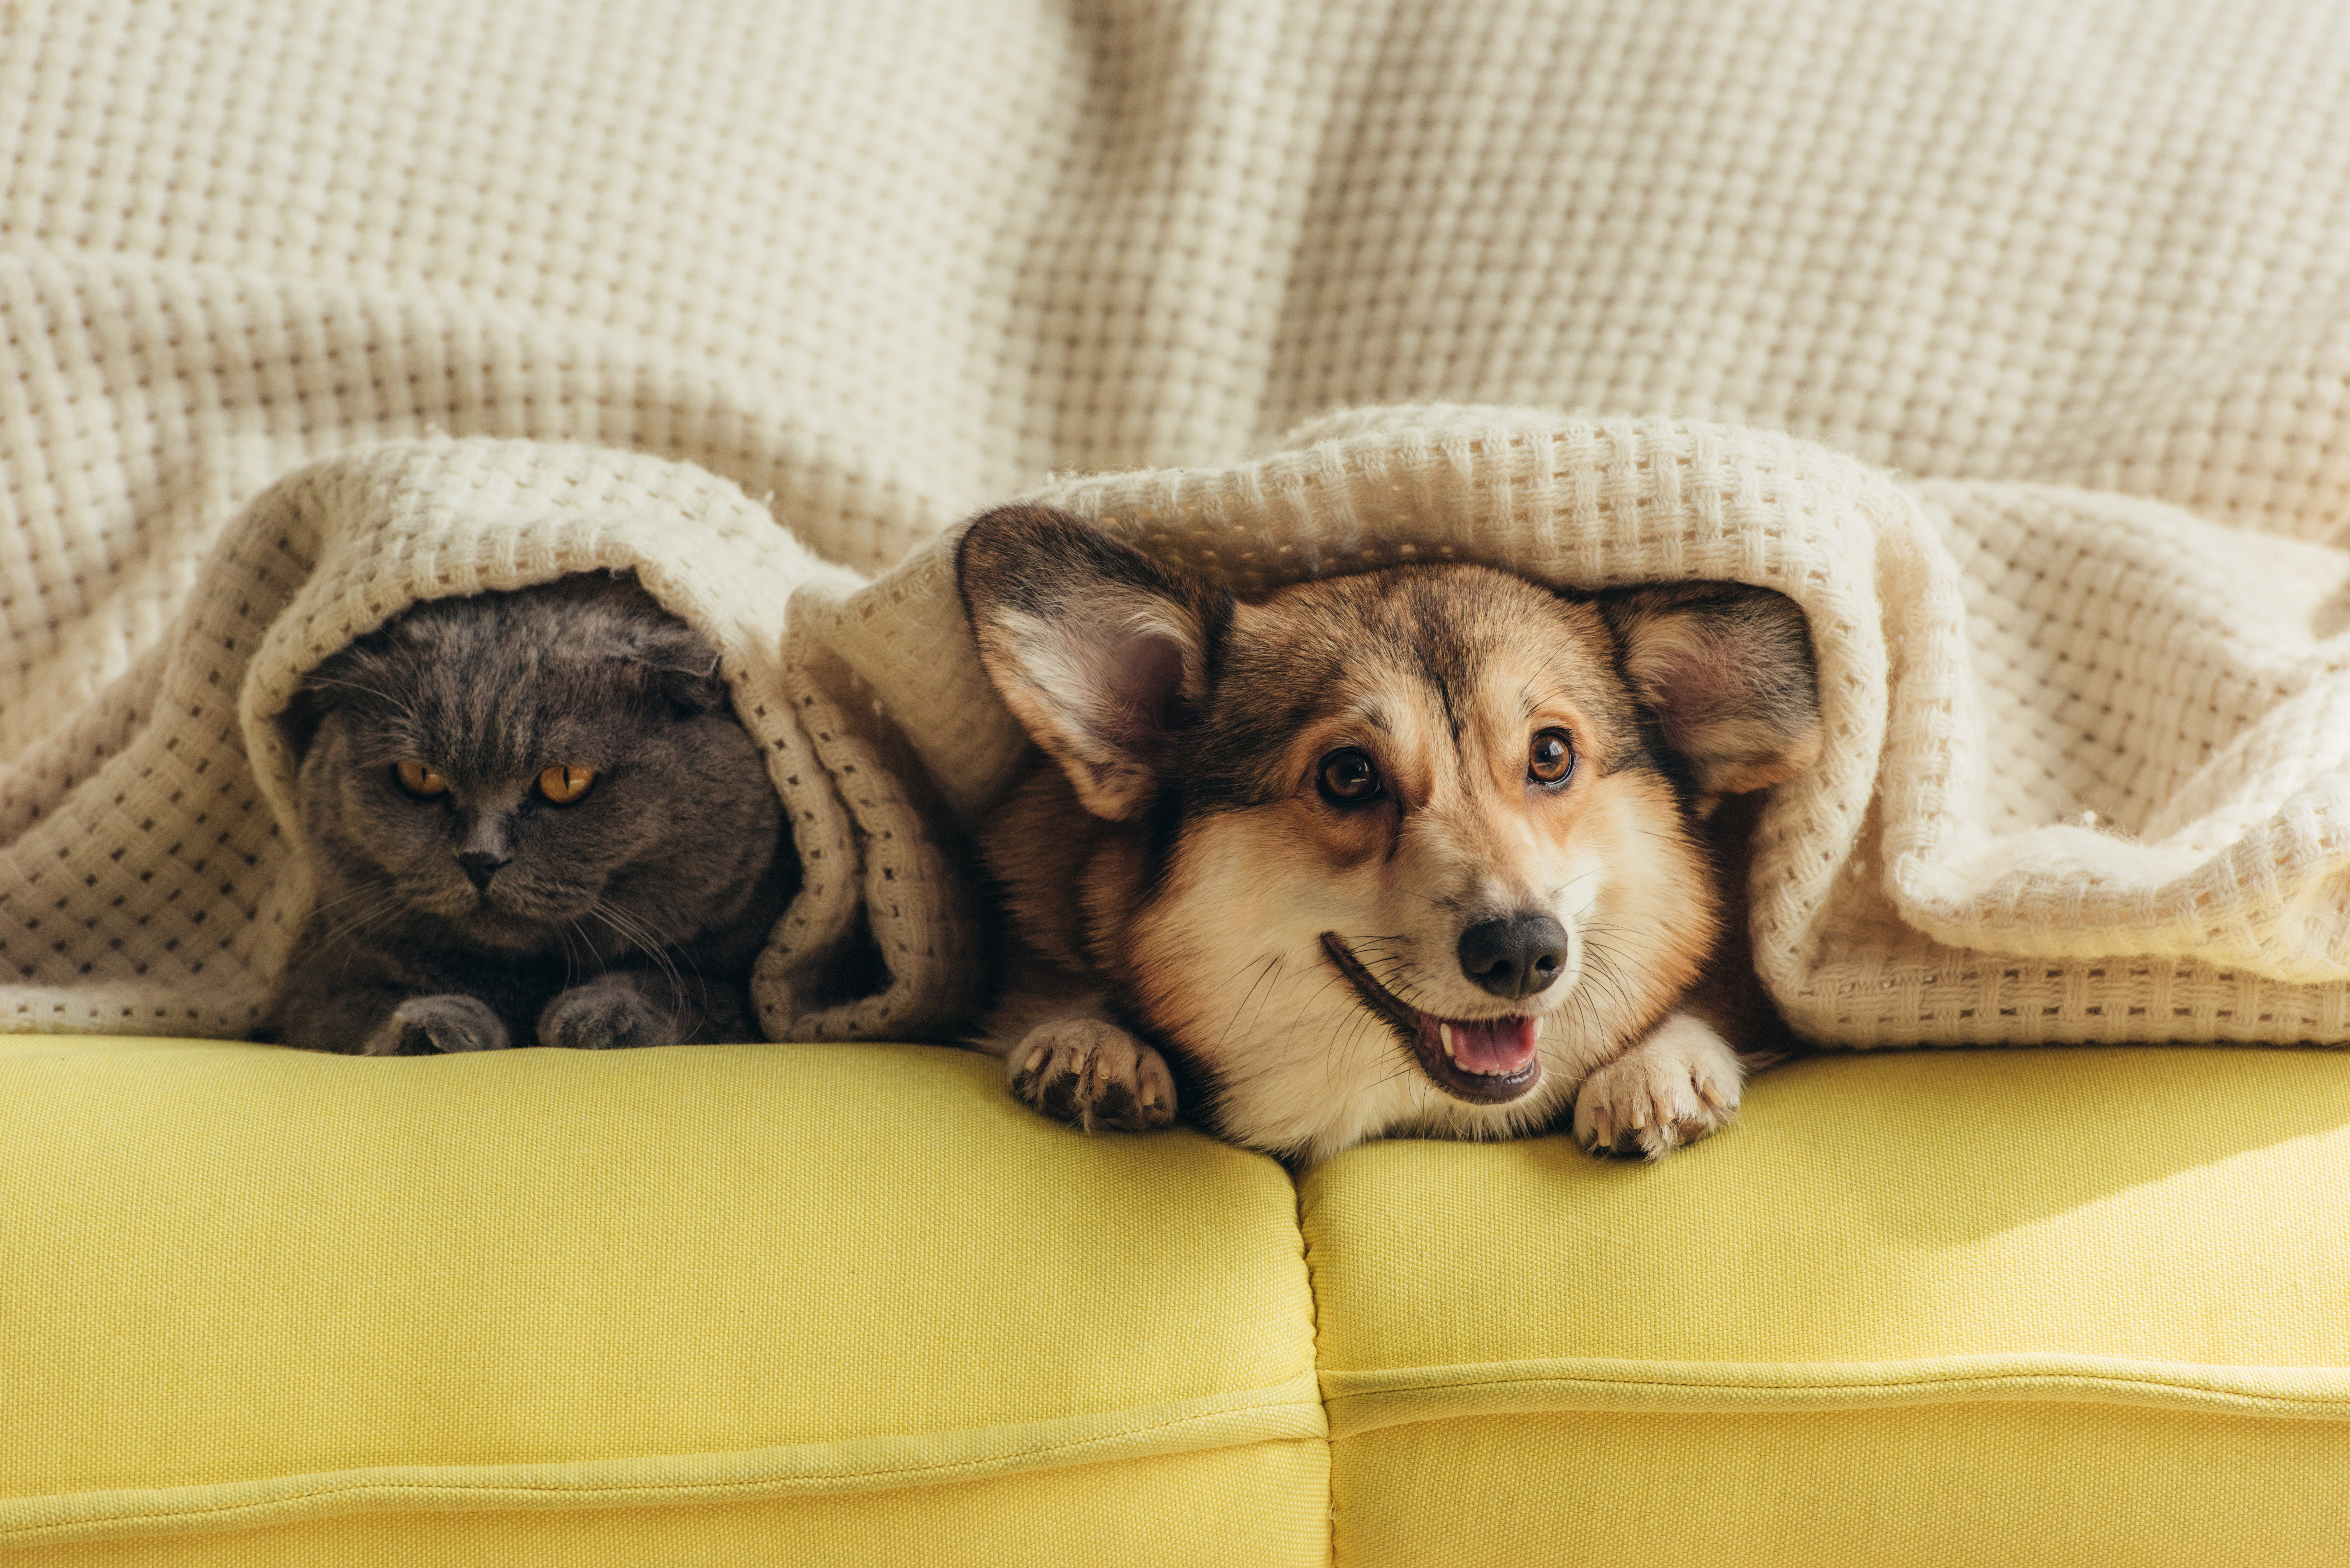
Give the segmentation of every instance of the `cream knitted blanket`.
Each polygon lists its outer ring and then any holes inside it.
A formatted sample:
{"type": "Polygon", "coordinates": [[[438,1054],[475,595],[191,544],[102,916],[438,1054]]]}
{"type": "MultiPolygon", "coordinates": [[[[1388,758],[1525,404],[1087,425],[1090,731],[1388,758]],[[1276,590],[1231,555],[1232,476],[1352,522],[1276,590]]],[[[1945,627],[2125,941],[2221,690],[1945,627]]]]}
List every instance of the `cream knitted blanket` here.
{"type": "Polygon", "coordinates": [[[717,646],[738,716],[764,750],[806,872],[802,889],[771,936],[750,979],[763,1029],[777,1039],[904,1035],[941,1033],[967,1012],[981,966],[960,882],[897,784],[911,774],[814,679],[827,661],[784,636],[785,607],[796,591],[841,595],[857,576],[817,559],[732,484],[689,465],[572,444],[444,440],[380,444],[317,462],[264,493],[222,536],[158,648],[10,766],[0,828],[0,961],[13,974],[6,1023],[20,1029],[236,1034],[258,1025],[311,905],[309,868],[299,852],[293,753],[276,723],[305,672],[417,600],[521,587],[570,573],[623,569],[717,646]],[[826,971],[868,934],[887,961],[892,982],[878,996],[832,1001],[826,971]]]}
{"type": "MultiPolygon", "coordinates": [[[[1677,577],[1735,579],[1786,592],[1805,608],[1819,664],[1825,737],[1819,763],[1773,793],[1758,831],[1752,916],[1758,970],[1800,1033],[1834,1044],[2350,1040],[2350,553],[2220,527],[2168,506],[2057,487],[1954,482],[1912,485],[1819,446],[1769,432],[1666,420],[1596,422],[1526,410],[1437,407],[1360,411],[1305,426],[1277,453],[1233,469],[1146,472],[1068,481],[1032,493],[1242,592],[1305,576],[1421,562],[1471,559],[1586,589],[1677,577]]],[[[1024,763],[1020,733],[989,691],[958,615],[949,538],[836,607],[804,597],[803,623],[871,681],[966,822],[983,811],[1024,763]]]]}
{"type": "MultiPolygon", "coordinates": [[[[1702,495],[1757,526],[1731,576],[1802,571],[1839,680],[1835,763],[1772,815],[1771,978],[1807,1028],[1827,1039],[2344,1038],[2342,545],[2350,543],[2350,13],[2329,0],[1993,0],[1956,7],[1850,0],[1305,0],[922,8],[633,1],[351,7],[230,0],[205,8],[36,3],[0,7],[0,1016],[36,1027],[238,1029],[297,895],[255,867],[216,880],[217,814],[176,839],[90,782],[176,720],[161,703],[267,489],[312,461],[388,437],[534,437],[690,461],[737,485],[827,561],[874,572],[1052,469],[1191,468],[1055,491],[1198,564],[1278,576],[1282,542],[1321,569],[1445,544],[1575,581],[1729,561],[1702,495]],[[1288,428],[1329,408],[1450,400],[1711,423],[1421,411],[1261,459],[1288,428]],[[139,933],[202,910],[210,931],[167,950],[139,933]]],[[[865,662],[963,805],[1006,765],[1000,723],[923,695],[969,689],[931,604],[907,637],[936,661],[874,650],[895,608],[808,577],[803,623],[865,662]]],[[[777,681],[802,669],[878,760],[826,768],[867,899],[900,825],[860,826],[846,768],[909,782],[865,693],[763,606],[777,681]]],[[[752,657],[753,622],[649,521],[750,515],[663,503],[622,548],[752,657]]],[[[912,1029],[948,996],[910,927],[896,1003],[789,1029],[912,1029]]],[[[253,662],[203,667],[204,701],[259,701],[253,662]]],[[[316,558],[272,589],[288,610],[337,545],[319,521],[316,558]]],[[[220,810],[276,820],[261,751],[247,791],[220,810]]],[[[887,580],[915,619],[922,581],[887,580]]],[[[785,970],[831,938],[771,952],[785,970]]]]}

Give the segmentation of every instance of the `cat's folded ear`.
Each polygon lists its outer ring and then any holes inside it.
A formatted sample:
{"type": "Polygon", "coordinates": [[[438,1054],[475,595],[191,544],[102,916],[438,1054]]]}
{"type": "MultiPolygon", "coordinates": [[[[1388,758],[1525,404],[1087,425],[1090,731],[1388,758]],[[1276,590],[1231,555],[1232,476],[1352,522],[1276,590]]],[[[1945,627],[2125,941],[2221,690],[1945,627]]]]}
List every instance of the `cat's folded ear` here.
{"type": "Polygon", "coordinates": [[[380,696],[386,678],[380,666],[386,639],[381,631],[360,638],[304,675],[276,721],[297,762],[306,756],[327,716],[356,695],[380,696]]]}
{"type": "Polygon", "coordinates": [[[629,572],[615,572],[608,579],[577,578],[562,580],[560,589],[593,607],[575,617],[575,632],[588,640],[588,651],[637,666],[651,673],[654,690],[680,717],[690,717],[725,710],[729,700],[717,650],[705,638],[665,609],[629,572]]]}
{"type": "Polygon", "coordinates": [[[1625,672],[1638,697],[1654,711],[1666,741],[1690,765],[1694,784],[1701,797],[1756,791],[1796,775],[1815,761],[1823,742],[1816,676],[1806,621],[1794,600],[1770,589],[1721,582],[1679,582],[1601,596],[1600,607],[1617,638],[1625,672]]]}
{"type": "Polygon", "coordinates": [[[957,549],[958,580],[966,612],[987,675],[1004,702],[1035,742],[1061,765],[1087,810],[1109,820],[1127,820],[1144,808],[1182,732],[1203,709],[1208,694],[1210,650],[1232,612],[1231,595],[1168,568],[1076,516],[1046,507],[1013,504],[974,520],[957,549]]]}
{"type": "Polygon", "coordinates": [[[298,762],[307,754],[331,704],[322,693],[306,683],[296,689],[277,719],[279,728],[298,762]]]}
{"type": "Polygon", "coordinates": [[[680,717],[687,717],[720,711],[727,708],[728,695],[718,652],[707,640],[686,626],[664,617],[659,619],[646,618],[632,624],[628,633],[625,657],[653,673],[655,688],[680,717]]]}

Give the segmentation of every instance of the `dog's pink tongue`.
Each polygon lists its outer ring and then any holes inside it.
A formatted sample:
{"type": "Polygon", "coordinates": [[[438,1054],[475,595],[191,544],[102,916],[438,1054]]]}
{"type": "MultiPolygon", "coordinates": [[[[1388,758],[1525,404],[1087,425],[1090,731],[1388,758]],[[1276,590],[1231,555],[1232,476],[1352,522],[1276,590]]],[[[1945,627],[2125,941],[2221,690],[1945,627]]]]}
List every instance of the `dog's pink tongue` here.
{"type": "Polygon", "coordinates": [[[1534,1057],[1539,1022],[1531,1017],[1515,1017],[1449,1023],[1452,1059],[1464,1070],[1483,1075],[1508,1075],[1521,1070],[1534,1057]]]}

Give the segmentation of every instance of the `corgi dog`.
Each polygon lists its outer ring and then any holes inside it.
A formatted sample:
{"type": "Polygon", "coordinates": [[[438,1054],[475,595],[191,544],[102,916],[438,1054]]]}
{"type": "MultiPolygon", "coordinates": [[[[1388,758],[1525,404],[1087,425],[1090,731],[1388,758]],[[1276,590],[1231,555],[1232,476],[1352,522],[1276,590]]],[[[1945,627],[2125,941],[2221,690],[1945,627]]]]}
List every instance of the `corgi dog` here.
{"type": "Polygon", "coordinates": [[[1745,951],[1742,887],[1707,836],[1721,800],[1795,776],[1821,746],[1815,672],[1805,622],[1794,602],[1768,589],[1697,581],[1588,595],[1557,591],[1481,566],[1413,566],[1295,584],[1249,601],[1159,563],[1068,514],[1014,504],[977,518],[958,546],[959,589],[992,685],[1043,753],[982,830],[981,849],[1007,920],[1003,989],[983,1030],[1015,1095],[1045,1114],[1091,1128],[1148,1129],[1186,1116],[1223,1138],[1306,1165],[1381,1134],[1501,1139],[1568,1125],[1586,1149],[1656,1158],[1722,1127],[1741,1103],[1741,1054],[1783,1044],[1745,951]]]}

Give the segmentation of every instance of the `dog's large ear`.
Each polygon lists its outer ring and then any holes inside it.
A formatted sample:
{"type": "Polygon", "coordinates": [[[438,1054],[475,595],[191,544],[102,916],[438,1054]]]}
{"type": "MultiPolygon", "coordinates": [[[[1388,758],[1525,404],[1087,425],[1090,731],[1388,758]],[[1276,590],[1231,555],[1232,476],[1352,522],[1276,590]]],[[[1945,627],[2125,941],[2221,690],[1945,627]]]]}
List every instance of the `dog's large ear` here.
{"type": "Polygon", "coordinates": [[[1601,607],[1619,642],[1626,674],[1636,693],[1656,714],[1668,743],[1689,763],[1700,796],[1756,791],[1800,774],[1816,759],[1822,742],[1816,674],[1805,619],[1792,599],[1769,589],[1714,582],[1661,584],[1602,597],[1601,607]]]}
{"type": "Polygon", "coordinates": [[[1125,820],[1142,810],[1180,734],[1206,702],[1208,647],[1232,612],[1230,596],[1170,570],[1071,514],[1043,507],[1014,504],[985,514],[972,524],[958,548],[957,571],[964,608],[991,682],[1029,734],[1066,773],[1086,809],[1108,820],[1125,820]]]}

